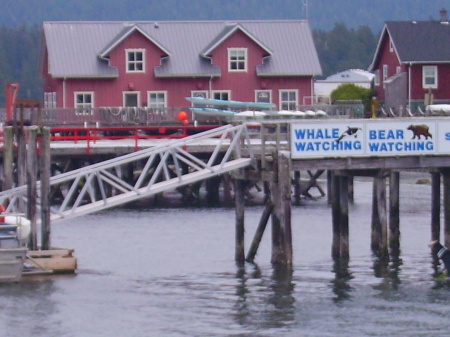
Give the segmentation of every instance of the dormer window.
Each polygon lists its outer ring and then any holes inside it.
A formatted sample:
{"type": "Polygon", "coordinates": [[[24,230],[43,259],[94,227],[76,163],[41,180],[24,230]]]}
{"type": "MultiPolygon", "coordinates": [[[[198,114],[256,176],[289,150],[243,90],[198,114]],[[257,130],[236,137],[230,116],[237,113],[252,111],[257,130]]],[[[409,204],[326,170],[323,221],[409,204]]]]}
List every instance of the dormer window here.
{"type": "Polygon", "coordinates": [[[126,52],[126,72],[129,73],[141,73],[145,72],[145,49],[127,49],[126,52]]]}
{"type": "Polygon", "coordinates": [[[247,49],[245,48],[229,48],[228,51],[228,71],[231,72],[246,72],[247,70],[247,49]]]}

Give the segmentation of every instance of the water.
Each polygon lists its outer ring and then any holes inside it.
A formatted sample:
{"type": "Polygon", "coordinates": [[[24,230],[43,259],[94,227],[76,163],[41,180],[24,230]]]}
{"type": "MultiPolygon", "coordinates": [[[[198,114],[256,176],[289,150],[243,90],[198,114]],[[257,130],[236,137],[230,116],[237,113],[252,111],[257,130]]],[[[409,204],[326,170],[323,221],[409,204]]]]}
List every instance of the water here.
{"type": "MultiPolygon", "coordinates": [[[[450,288],[435,282],[428,243],[430,239],[430,185],[405,184],[402,179],[401,196],[401,264],[382,273],[374,263],[370,249],[370,217],[372,184],[367,181],[357,181],[355,185],[355,203],[350,208],[350,261],[347,274],[341,276],[333,271],[331,255],[331,211],[325,199],[304,201],[302,206],[293,207],[294,268],[292,274],[273,268],[270,262],[270,230],[265,233],[255,263],[240,268],[234,264],[234,210],[227,208],[154,208],[142,210],[118,209],[57,223],[53,226],[53,245],[74,249],[80,267],[75,275],[26,278],[22,283],[0,286],[0,328],[2,336],[56,336],[60,337],[97,336],[162,336],[166,337],[197,336],[276,337],[307,336],[447,336],[450,329],[450,288]]],[[[246,207],[246,247],[250,243],[263,210],[263,206],[246,207]]]]}

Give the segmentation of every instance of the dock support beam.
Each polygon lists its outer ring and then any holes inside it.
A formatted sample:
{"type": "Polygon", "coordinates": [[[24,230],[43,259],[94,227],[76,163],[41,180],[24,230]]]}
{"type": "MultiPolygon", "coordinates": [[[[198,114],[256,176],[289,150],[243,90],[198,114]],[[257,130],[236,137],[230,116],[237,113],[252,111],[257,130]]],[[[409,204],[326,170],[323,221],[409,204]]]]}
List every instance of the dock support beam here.
{"type": "Polygon", "coordinates": [[[389,178],[389,242],[390,254],[393,256],[398,257],[400,252],[400,209],[399,211],[400,203],[400,176],[399,172],[391,171],[389,178]]]}
{"type": "Polygon", "coordinates": [[[433,241],[435,240],[440,241],[440,235],[441,225],[440,221],[441,209],[441,176],[440,172],[432,172],[431,175],[432,186],[431,187],[431,240],[433,241]]]}
{"type": "Polygon", "coordinates": [[[444,244],[446,247],[450,247],[450,170],[446,169],[444,169],[442,173],[443,177],[443,189],[444,197],[443,195],[444,209],[444,244]]]}
{"type": "MultiPolygon", "coordinates": [[[[26,171],[27,183],[27,217],[31,223],[31,231],[29,239],[29,244],[28,246],[30,250],[37,250],[37,179],[37,132],[37,127],[31,127],[27,130],[28,136],[28,144],[27,157],[25,162],[27,167],[26,171]]],[[[24,134],[24,143],[25,141],[25,132],[24,134]]]]}
{"type": "Polygon", "coordinates": [[[293,256],[292,245],[291,218],[291,200],[290,157],[290,153],[286,151],[280,151],[274,158],[276,168],[275,181],[271,182],[270,186],[272,202],[274,206],[272,214],[272,256],[271,263],[288,267],[292,266],[292,254],[293,256]]]}
{"type": "Polygon", "coordinates": [[[332,206],[332,226],[333,230],[332,251],[332,256],[334,260],[345,261],[349,261],[349,196],[348,192],[349,180],[347,173],[332,171],[329,175],[331,192],[330,199],[332,206]]]}
{"type": "Polygon", "coordinates": [[[379,170],[373,179],[373,189],[372,212],[372,224],[371,247],[374,254],[382,260],[385,260],[389,258],[388,247],[388,242],[387,235],[388,237],[387,224],[387,213],[386,190],[386,183],[383,170],[379,170]]]}
{"type": "Polygon", "coordinates": [[[245,208],[245,199],[244,197],[246,184],[245,180],[241,179],[236,179],[235,182],[235,227],[235,259],[236,263],[240,264],[245,262],[245,244],[244,240],[245,226],[244,222],[245,208]]]}
{"type": "Polygon", "coordinates": [[[40,184],[41,206],[41,250],[51,250],[51,240],[50,205],[50,172],[51,164],[50,141],[50,129],[46,127],[41,129],[40,148],[40,178],[41,186],[40,184]]]}

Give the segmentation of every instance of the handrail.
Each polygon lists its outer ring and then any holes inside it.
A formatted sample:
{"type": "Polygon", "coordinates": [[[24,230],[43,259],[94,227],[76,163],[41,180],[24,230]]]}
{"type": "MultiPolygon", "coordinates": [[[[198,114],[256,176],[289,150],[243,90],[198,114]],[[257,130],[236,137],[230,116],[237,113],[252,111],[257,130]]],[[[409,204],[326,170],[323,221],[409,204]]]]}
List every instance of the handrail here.
{"type": "MultiPolygon", "coordinates": [[[[53,204],[50,210],[51,221],[69,218],[98,211],[152,195],[168,189],[172,189],[250,165],[254,163],[254,156],[246,124],[236,126],[226,125],[184,138],[170,140],[164,144],[147,149],[135,152],[76,170],[57,175],[50,178],[50,191],[63,190],[67,192],[57,204],[53,204]],[[188,152],[188,146],[193,146],[199,143],[207,143],[215,148],[204,158],[200,159],[188,152]],[[126,180],[124,172],[127,171],[129,163],[136,163],[139,167],[138,177],[132,181],[126,180]]],[[[13,213],[18,211],[23,201],[27,202],[27,186],[20,186],[0,193],[0,204],[7,205],[5,214],[13,213]]],[[[38,195],[37,200],[37,211],[41,212],[40,180],[37,184],[38,195]]]]}

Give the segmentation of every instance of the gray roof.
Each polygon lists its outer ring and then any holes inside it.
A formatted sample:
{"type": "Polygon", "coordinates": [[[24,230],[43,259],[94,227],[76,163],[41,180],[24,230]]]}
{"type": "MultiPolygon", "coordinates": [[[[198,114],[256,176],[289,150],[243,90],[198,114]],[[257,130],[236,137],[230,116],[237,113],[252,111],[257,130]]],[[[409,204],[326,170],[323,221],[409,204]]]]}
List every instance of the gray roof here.
{"type": "Polygon", "coordinates": [[[321,74],[321,68],[308,22],[303,20],[276,20],[274,21],[241,21],[232,23],[225,21],[177,21],[147,22],[44,22],[44,37],[49,59],[49,71],[52,76],[61,78],[118,77],[117,69],[108,65],[107,55],[114,47],[135,30],[139,31],[162,50],[166,55],[161,62],[161,66],[155,68],[155,77],[220,76],[220,68],[212,65],[208,56],[222,41],[235,31],[239,29],[252,39],[267,52],[264,63],[257,68],[258,76],[296,76],[321,74]]]}
{"type": "Polygon", "coordinates": [[[385,25],[379,41],[378,47],[372,64],[370,69],[373,69],[374,65],[377,60],[375,58],[379,56],[379,49],[384,36],[388,33],[391,38],[395,50],[399,58],[401,63],[450,63],[450,24],[447,22],[442,23],[438,21],[387,21],[385,25]]]}
{"type": "Polygon", "coordinates": [[[328,83],[326,82],[333,83],[342,83],[346,82],[353,83],[368,83],[372,81],[374,74],[360,69],[349,69],[344,71],[331,75],[324,80],[317,81],[317,82],[328,83]]]}

